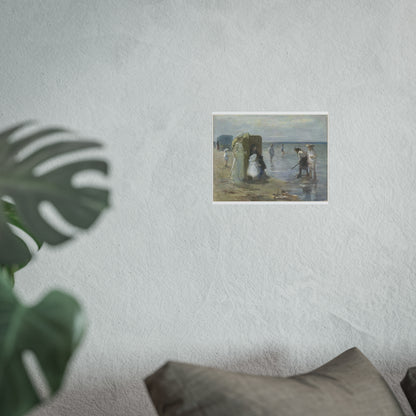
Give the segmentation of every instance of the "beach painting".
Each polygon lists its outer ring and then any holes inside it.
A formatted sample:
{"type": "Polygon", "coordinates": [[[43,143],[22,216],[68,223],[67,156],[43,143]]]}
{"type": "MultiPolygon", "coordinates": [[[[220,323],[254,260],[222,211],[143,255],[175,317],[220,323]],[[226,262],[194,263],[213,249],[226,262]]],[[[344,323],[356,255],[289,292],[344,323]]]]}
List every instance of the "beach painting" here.
{"type": "Polygon", "coordinates": [[[328,114],[323,112],[281,113],[245,113],[228,112],[224,113],[213,113],[213,203],[299,203],[304,204],[311,203],[324,204],[328,202],[328,114]]]}

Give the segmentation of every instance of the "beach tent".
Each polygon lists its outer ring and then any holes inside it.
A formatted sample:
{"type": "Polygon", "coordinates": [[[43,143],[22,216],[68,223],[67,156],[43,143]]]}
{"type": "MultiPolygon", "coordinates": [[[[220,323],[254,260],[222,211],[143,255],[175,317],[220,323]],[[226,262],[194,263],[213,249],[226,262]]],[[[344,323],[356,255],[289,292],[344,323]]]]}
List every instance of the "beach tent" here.
{"type": "Polygon", "coordinates": [[[246,152],[245,156],[244,165],[244,172],[247,172],[248,166],[248,160],[250,153],[250,149],[253,144],[256,145],[257,152],[258,154],[262,154],[262,137],[258,135],[251,135],[248,133],[242,133],[238,135],[232,140],[232,147],[234,147],[235,143],[236,143],[238,138],[242,137],[242,142],[245,153],[246,152]]]}
{"type": "Polygon", "coordinates": [[[231,148],[233,137],[232,135],[221,135],[217,137],[217,142],[219,143],[219,147],[222,151],[223,150],[228,147],[229,148],[231,148]]]}

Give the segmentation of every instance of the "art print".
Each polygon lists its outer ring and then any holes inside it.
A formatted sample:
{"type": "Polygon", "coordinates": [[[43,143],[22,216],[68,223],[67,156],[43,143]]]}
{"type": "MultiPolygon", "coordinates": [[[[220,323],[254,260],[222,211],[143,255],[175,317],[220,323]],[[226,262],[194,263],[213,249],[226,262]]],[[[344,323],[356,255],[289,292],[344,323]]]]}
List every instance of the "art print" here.
{"type": "Polygon", "coordinates": [[[213,202],[226,203],[258,202],[269,203],[326,203],[328,199],[328,113],[213,113],[213,202]]]}

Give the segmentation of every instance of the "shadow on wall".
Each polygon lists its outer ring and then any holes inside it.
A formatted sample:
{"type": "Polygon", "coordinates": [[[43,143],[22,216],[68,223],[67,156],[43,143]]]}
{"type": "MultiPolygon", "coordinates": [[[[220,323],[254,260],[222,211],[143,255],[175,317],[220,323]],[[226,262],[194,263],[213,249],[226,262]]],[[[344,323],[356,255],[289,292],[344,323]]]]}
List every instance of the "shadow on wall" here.
{"type": "MultiPolygon", "coordinates": [[[[63,389],[59,395],[51,402],[32,412],[29,416],[86,416],[113,416],[117,415],[130,416],[157,416],[142,380],[148,375],[164,364],[159,358],[151,361],[156,365],[145,365],[150,369],[145,372],[138,374],[136,378],[124,379],[114,374],[98,377],[99,371],[90,378],[84,376],[77,382],[71,381],[73,385],[63,389]]],[[[311,351],[309,361],[314,363],[308,368],[299,368],[299,363],[305,363],[304,358],[300,357],[299,361],[294,358],[294,353],[270,349],[266,349],[262,352],[243,354],[236,354],[233,359],[214,353],[207,354],[198,362],[186,359],[182,357],[172,358],[174,360],[214,367],[230,371],[261,375],[286,377],[292,375],[310,371],[325,363],[315,361],[316,350],[311,351]]],[[[375,366],[384,374],[390,374],[386,379],[398,399],[406,415],[413,415],[405,397],[400,387],[400,382],[406,371],[399,367],[404,363],[389,361],[375,366]]],[[[331,356],[328,360],[335,357],[331,356]]]]}

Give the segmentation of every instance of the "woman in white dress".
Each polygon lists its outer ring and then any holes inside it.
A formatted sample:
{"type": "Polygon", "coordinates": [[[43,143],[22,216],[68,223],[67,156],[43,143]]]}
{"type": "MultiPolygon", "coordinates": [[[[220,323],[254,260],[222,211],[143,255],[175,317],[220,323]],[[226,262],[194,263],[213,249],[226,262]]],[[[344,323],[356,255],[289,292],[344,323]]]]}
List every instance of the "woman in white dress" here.
{"type": "Polygon", "coordinates": [[[241,136],[234,145],[232,150],[234,157],[233,164],[231,170],[231,178],[234,183],[241,183],[244,179],[244,158],[246,153],[243,146],[241,136]]]}
{"type": "Polygon", "coordinates": [[[257,178],[260,172],[258,163],[257,158],[257,150],[254,144],[250,150],[250,154],[248,162],[247,176],[251,177],[253,180],[257,178]]]}

